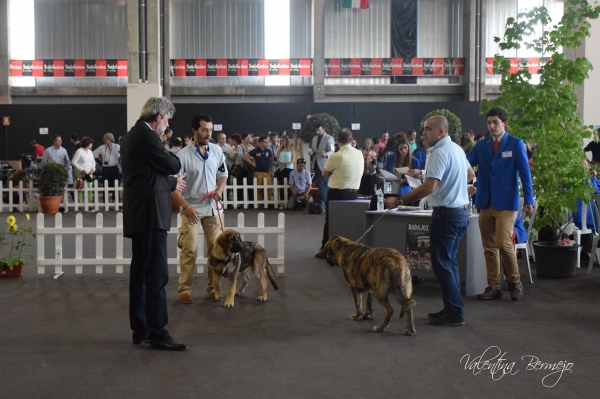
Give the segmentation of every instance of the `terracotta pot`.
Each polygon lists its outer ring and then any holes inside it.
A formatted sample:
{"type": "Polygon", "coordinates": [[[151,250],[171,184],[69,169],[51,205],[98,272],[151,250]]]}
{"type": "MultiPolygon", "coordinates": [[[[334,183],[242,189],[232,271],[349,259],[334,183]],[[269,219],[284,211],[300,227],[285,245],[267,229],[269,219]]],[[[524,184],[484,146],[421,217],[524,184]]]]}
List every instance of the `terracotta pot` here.
{"type": "Polygon", "coordinates": [[[54,214],[58,213],[62,200],[62,196],[40,196],[40,206],[42,209],[43,213],[50,214],[54,214]]]}
{"type": "Polygon", "coordinates": [[[0,278],[11,277],[20,277],[22,276],[23,268],[23,264],[18,264],[13,267],[12,270],[7,266],[5,265],[2,266],[2,269],[0,269],[0,278]]]}

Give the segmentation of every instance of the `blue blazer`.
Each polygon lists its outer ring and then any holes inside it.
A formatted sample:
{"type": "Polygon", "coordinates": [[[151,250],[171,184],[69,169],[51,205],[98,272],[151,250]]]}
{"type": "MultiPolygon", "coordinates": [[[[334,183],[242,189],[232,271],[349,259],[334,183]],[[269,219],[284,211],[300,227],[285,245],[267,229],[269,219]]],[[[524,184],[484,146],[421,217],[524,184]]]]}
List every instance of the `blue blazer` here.
{"type": "Polygon", "coordinates": [[[493,137],[484,140],[480,140],[466,156],[472,166],[478,166],[476,208],[483,209],[489,204],[499,210],[520,210],[519,176],[522,184],[525,204],[533,205],[533,194],[530,170],[525,146],[522,140],[505,133],[495,156],[493,152],[493,137]]]}

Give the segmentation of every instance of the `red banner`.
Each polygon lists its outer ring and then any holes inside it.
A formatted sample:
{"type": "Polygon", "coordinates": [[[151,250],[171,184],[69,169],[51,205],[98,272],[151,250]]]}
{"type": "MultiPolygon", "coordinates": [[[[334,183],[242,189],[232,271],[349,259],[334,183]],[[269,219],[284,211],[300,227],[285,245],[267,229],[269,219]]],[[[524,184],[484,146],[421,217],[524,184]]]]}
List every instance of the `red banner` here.
{"type": "MultiPolygon", "coordinates": [[[[510,62],[510,68],[508,72],[513,74],[520,70],[527,68],[530,74],[537,74],[541,66],[545,65],[546,62],[548,62],[549,58],[508,58],[510,62]]],[[[486,75],[493,75],[493,64],[495,58],[491,57],[486,59],[486,75]]],[[[499,76],[503,71],[499,69],[498,74],[499,76]]]]}
{"type": "Polygon", "coordinates": [[[128,77],[128,60],[108,60],[104,59],[98,60],[91,60],[81,59],[73,60],[62,59],[58,60],[10,60],[10,77],[23,76],[46,77],[128,77]]]}
{"type": "Polygon", "coordinates": [[[277,60],[259,59],[172,59],[170,63],[170,72],[172,77],[196,77],[255,76],[312,76],[312,59],[281,59],[277,60]]]}

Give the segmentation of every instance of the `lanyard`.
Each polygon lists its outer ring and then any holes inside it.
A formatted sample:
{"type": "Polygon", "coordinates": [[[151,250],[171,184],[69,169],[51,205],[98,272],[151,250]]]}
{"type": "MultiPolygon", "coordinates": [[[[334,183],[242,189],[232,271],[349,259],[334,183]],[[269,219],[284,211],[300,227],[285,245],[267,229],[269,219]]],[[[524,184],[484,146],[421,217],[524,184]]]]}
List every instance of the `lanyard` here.
{"type": "Polygon", "coordinates": [[[203,155],[200,150],[199,146],[196,146],[196,150],[198,154],[199,154],[201,158],[205,160],[205,161],[208,160],[209,154],[209,147],[208,143],[205,148],[206,148],[206,155],[203,155]]]}

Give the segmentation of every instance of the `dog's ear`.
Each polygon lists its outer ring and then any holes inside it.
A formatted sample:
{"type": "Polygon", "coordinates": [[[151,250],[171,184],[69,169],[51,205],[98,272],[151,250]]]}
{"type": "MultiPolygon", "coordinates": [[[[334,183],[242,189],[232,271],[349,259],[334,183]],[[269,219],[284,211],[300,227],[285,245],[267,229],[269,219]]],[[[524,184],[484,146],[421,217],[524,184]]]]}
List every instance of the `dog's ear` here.
{"type": "Polygon", "coordinates": [[[220,248],[224,251],[227,256],[228,254],[229,256],[231,247],[230,238],[232,236],[231,231],[227,230],[218,236],[217,241],[217,243],[220,248]]]}

